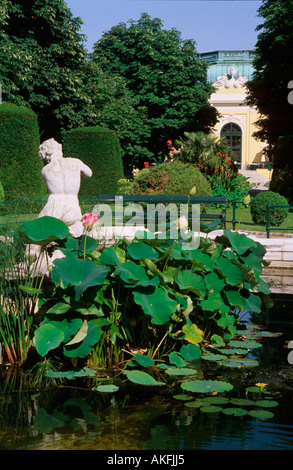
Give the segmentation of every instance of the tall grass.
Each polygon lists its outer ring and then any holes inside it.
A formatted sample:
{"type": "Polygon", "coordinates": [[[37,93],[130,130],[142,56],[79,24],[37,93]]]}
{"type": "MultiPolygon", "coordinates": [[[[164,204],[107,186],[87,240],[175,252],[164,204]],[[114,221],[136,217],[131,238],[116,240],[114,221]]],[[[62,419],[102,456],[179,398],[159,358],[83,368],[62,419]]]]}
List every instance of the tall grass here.
{"type": "Polygon", "coordinates": [[[4,360],[14,365],[22,365],[28,357],[28,352],[31,345],[31,329],[33,322],[36,304],[38,300],[39,288],[40,280],[31,273],[31,268],[33,260],[29,253],[25,252],[25,247],[20,237],[16,234],[13,240],[2,238],[0,242],[0,343],[2,346],[2,355],[4,360]]]}

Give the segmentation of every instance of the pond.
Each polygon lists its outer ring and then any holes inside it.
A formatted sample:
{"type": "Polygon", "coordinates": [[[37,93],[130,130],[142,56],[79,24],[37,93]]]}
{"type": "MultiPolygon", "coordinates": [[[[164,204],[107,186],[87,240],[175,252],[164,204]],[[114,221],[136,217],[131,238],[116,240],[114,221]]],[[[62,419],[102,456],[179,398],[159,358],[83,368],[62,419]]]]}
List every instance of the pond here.
{"type": "MultiPolygon", "coordinates": [[[[268,419],[249,415],[237,416],[226,415],[222,412],[209,412],[189,406],[180,387],[180,378],[170,379],[168,387],[146,387],[134,384],[121,386],[116,393],[99,393],[92,390],[94,379],[69,381],[61,386],[49,389],[29,390],[24,375],[10,367],[0,367],[0,450],[102,450],[105,458],[113,458],[116,450],[132,452],[139,451],[137,455],[143,455],[143,451],[166,451],[183,454],[193,450],[293,450],[293,405],[292,401],[293,379],[293,366],[288,359],[289,351],[287,343],[293,339],[293,323],[275,323],[269,325],[269,331],[282,332],[280,336],[262,338],[262,348],[254,350],[250,357],[258,360],[259,366],[244,369],[232,368],[223,368],[219,365],[203,365],[205,378],[224,380],[233,384],[233,391],[223,395],[246,407],[245,400],[252,397],[245,395],[245,387],[253,387],[257,383],[264,383],[267,394],[263,398],[275,403],[274,407],[263,408],[273,415],[268,419]]],[[[281,301],[274,306],[276,319],[286,308],[292,310],[292,305],[281,301]]]]}

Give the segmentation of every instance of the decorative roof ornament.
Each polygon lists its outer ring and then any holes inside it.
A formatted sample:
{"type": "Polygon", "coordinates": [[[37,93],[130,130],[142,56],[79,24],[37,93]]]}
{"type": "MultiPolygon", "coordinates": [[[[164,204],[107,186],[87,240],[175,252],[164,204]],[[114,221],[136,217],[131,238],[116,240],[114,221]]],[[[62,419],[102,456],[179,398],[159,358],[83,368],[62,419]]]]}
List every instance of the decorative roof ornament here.
{"type": "Polygon", "coordinates": [[[230,75],[225,74],[222,76],[218,76],[216,82],[212,85],[216,88],[239,88],[244,87],[247,81],[248,81],[247,77],[242,77],[241,73],[239,71],[238,76],[236,79],[235,77],[237,73],[238,69],[235,69],[234,64],[230,70],[230,75]]]}

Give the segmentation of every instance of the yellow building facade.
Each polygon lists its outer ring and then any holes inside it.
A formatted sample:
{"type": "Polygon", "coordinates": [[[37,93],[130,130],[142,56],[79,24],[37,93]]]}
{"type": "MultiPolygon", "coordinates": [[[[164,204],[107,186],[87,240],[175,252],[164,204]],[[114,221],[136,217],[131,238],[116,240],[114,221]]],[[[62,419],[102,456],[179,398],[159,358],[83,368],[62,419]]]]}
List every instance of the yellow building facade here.
{"type": "Polygon", "coordinates": [[[257,140],[253,137],[253,133],[257,130],[255,123],[259,118],[259,114],[256,108],[248,106],[245,102],[247,95],[246,83],[250,79],[253,72],[252,62],[253,54],[251,51],[216,51],[211,53],[201,54],[201,58],[209,63],[208,72],[208,80],[213,84],[215,91],[210,97],[210,103],[218,110],[220,117],[214,129],[214,133],[219,137],[225,136],[228,144],[231,148],[234,161],[240,169],[254,169],[260,172],[266,172],[267,164],[266,157],[264,152],[265,144],[257,140]]]}

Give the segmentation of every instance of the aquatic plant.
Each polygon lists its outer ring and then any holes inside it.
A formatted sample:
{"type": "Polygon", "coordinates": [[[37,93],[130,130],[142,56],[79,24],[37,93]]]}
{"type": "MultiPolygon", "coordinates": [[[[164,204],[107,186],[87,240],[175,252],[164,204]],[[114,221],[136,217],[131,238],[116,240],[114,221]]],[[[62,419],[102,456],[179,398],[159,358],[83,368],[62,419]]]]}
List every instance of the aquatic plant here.
{"type": "MultiPolygon", "coordinates": [[[[21,231],[26,237],[26,242],[61,251],[63,257],[55,260],[50,277],[51,287],[49,296],[45,289],[41,296],[42,321],[36,325],[33,341],[34,347],[41,357],[46,358],[51,355],[61,357],[68,369],[68,361],[75,366],[110,367],[122,362],[124,369],[141,350],[144,355],[156,360],[170,354],[176,366],[186,362],[182,355],[200,358],[203,353],[205,344],[217,336],[225,342],[235,335],[240,312],[248,311],[260,314],[263,302],[269,302],[269,287],[260,277],[265,249],[258,243],[244,235],[225,230],[222,236],[215,239],[201,238],[197,249],[191,249],[180,237],[175,240],[168,238],[160,239],[154,234],[139,232],[132,242],[123,239],[114,245],[98,250],[97,241],[90,237],[73,238],[64,223],[56,219],[46,217],[22,224],[21,231]],[[193,345],[193,349],[183,349],[193,345]]],[[[127,372],[127,377],[138,376],[127,372]]]]}

